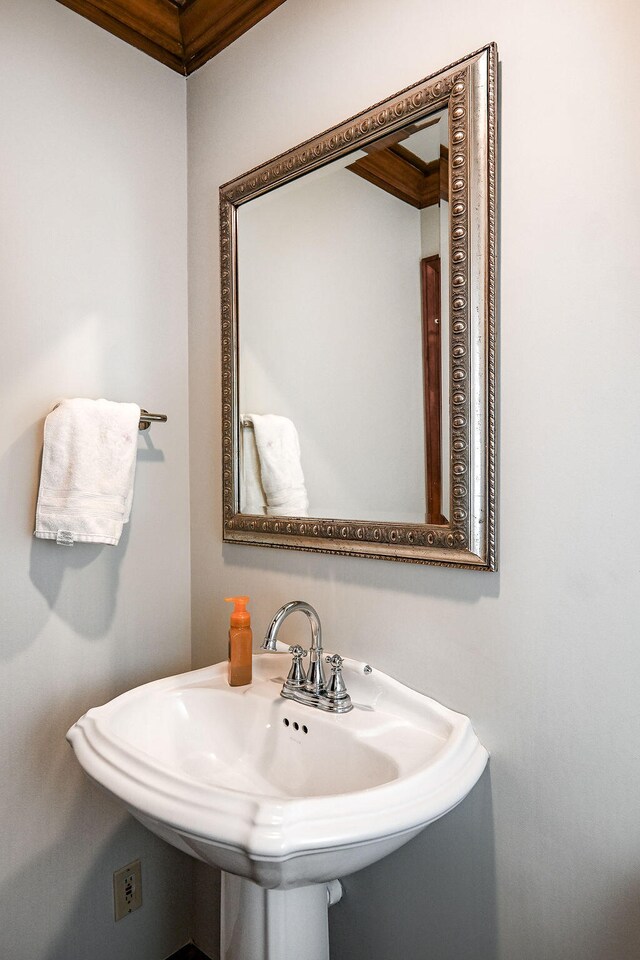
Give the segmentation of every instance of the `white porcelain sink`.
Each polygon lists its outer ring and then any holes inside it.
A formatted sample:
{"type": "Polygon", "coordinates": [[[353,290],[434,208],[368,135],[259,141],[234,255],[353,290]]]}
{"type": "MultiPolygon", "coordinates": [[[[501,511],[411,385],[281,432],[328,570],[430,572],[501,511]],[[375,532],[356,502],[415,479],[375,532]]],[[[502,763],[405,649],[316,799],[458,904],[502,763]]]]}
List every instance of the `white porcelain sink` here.
{"type": "Polygon", "coordinates": [[[361,663],[345,659],[344,676],[356,708],[349,714],[334,716],[280,698],[279,693],[289,657],[263,653],[254,658],[254,681],[250,686],[230,688],[226,681],[226,663],[147,684],[89,711],[69,730],[68,737],[84,770],[156,833],[197,857],[271,887],[323,881],[357,870],[396,848],[463,799],[480,776],[488,757],[467,719],[375,670],[367,676],[361,663]]]}
{"type": "Polygon", "coordinates": [[[458,804],[474,786],[485,766],[488,754],[476,737],[469,719],[406,687],[377,670],[367,672],[363,663],[345,659],[343,674],[354,704],[353,712],[336,716],[286,700],[278,695],[291,658],[278,654],[259,654],[253,660],[253,684],[231,689],[226,680],[226,663],[147,684],[85,714],[66,734],[84,770],[152,831],[188,853],[258,885],[280,891],[329,881],[353,872],[387,855],[458,804]]]}

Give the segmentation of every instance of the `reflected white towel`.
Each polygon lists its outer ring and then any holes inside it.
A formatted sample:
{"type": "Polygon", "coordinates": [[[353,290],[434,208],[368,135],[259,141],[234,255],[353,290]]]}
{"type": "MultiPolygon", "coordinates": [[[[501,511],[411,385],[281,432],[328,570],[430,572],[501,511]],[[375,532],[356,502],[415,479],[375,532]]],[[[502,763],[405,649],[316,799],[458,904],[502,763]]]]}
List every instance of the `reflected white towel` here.
{"type": "MultiPolygon", "coordinates": [[[[260,467],[254,430],[251,422],[251,426],[243,425],[241,431],[241,453],[242,457],[241,474],[240,510],[244,514],[264,515],[267,513],[266,498],[262,485],[260,474],[260,467]]],[[[242,418],[240,422],[249,421],[249,418],[242,418]]]]}
{"type": "Polygon", "coordinates": [[[71,545],[76,541],[118,544],[123,526],[129,519],[132,503],[140,409],[137,404],[75,398],[61,401],[46,418],[41,477],[37,507],[35,537],[55,540],[60,544],[71,545]]]}
{"type": "Polygon", "coordinates": [[[266,498],[266,511],[268,515],[300,517],[308,516],[309,503],[301,464],[299,439],[296,429],[291,420],[285,417],[268,414],[266,415],[251,415],[247,417],[253,424],[260,469],[261,484],[266,498]]]}

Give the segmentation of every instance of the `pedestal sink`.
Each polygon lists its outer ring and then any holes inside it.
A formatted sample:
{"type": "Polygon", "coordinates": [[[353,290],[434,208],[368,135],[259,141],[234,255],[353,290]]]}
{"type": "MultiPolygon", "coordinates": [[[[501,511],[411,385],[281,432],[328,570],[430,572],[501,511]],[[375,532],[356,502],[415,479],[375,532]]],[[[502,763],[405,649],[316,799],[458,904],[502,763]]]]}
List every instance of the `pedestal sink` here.
{"type": "Polygon", "coordinates": [[[350,713],[334,716],[279,697],[289,657],[263,653],[254,657],[252,685],[229,688],[224,663],[144,685],[86,713],[66,734],[85,772],[118,800],[148,828],[178,848],[223,870],[222,960],[329,960],[327,908],[334,881],[386,856],[457,805],[473,787],[485,767],[488,754],[475,735],[469,720],[364,664],[345,658],[343,673],[355,707],[350,713]]]}

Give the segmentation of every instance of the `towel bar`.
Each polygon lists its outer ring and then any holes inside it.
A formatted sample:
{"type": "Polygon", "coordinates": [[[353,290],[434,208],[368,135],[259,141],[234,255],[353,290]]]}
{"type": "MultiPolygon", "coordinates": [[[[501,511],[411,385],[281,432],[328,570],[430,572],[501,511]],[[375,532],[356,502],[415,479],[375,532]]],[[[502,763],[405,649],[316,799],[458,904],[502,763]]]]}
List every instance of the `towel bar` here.
{"type": "Polygon", "coordinates": [[[142,408],[140,410],[141,415],[139,423],[139,431],[147,430],[151,427],[151,422],[167,422],[167,415],[147,412],[149,411],[142,408]]]}

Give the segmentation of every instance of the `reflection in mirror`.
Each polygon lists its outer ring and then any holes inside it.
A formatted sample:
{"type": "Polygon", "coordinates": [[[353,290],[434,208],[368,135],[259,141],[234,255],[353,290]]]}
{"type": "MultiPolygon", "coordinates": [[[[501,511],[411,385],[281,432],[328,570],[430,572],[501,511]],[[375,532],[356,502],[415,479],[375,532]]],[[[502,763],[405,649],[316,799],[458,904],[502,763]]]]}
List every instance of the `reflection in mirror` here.
{"type": "Polygon", "coordinates": [[[238,299],[240,443],[240,507],[242,513],[445,524],[449,513],[449,336],[448,319],[449,233],[448,112],[447,108],[240,206],[238,213],[238,299]]]}

